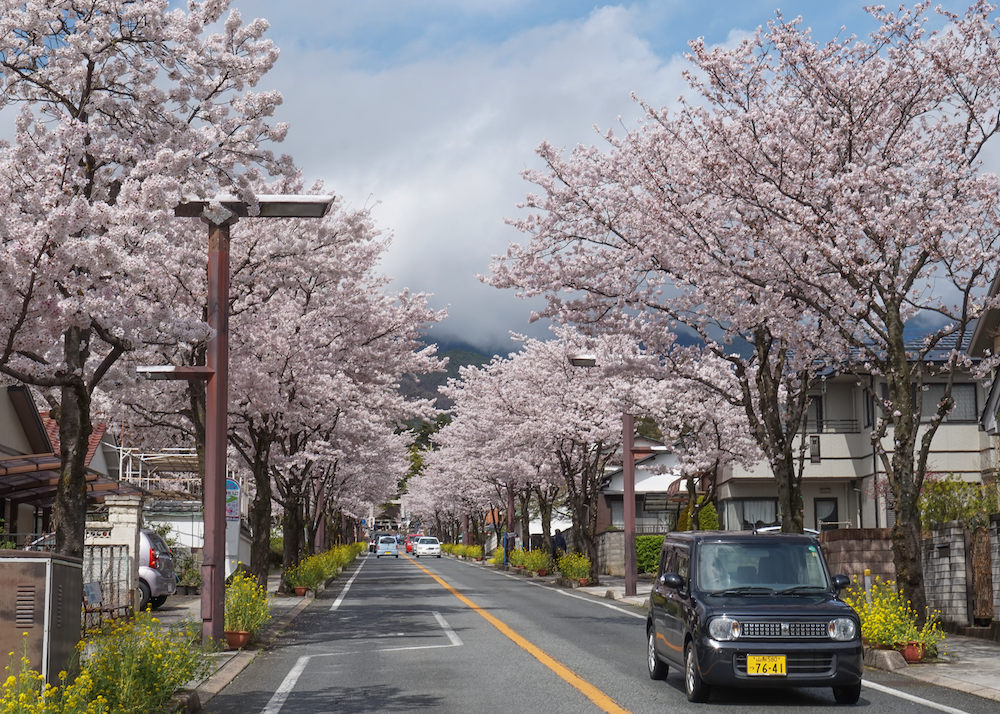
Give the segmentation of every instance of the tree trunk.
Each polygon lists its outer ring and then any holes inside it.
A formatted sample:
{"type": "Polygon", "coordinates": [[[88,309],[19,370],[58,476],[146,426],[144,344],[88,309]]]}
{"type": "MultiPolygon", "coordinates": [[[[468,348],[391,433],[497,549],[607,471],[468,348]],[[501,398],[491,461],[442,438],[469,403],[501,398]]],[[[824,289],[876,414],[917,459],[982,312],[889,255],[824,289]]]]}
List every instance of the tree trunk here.
{"type": "Polygon", "coordinates": [[[530,539],[530,524],[531,520],[530,511],[531,492],[528,488],[518,493],[519,509],[522,543],[522,549],[528,552],[531,548],[530,539]]]}
{"type": "MultiPolygon", "coordinates": [[[[284,500],[282,523],[283,544],[282,563],[282,572],[284,573],[294,567],[300,562],[303,549],[303,540],[304,522],[302,510],[302,505],[297,492],[290,490],[284,500]]],[[[281,587],[286,587],[287,583],[282,579],[281,587]]]]}
{"type": "MultiPolygon", "coordinates": [[[[58,485],[52,512],[56,552],[65,555],[83,558],[87,506],[86,489],[86,461],[92,429],[90,409],[91,405],[90,393],[82,377],[72,376],[68,384],[64,384],[61,391],[61,402],[58,414],[61,465],[58,485]]],[[[74,327],[67,330],[64,336],[64,352],[68,375],[82,375],[87,356],[86,344],[90,336],[90,331],[74,327]]]]}
{"type": "Polygon", "coordinates": [[[265,460],[258,460],[253,466],[253,473],[256,493],[250,509],[250,522],[252,533],[250,571],[260,585],[266,588],[267,577],[269,569],[271,516],[271,484],[270,471],[265,460]]]}

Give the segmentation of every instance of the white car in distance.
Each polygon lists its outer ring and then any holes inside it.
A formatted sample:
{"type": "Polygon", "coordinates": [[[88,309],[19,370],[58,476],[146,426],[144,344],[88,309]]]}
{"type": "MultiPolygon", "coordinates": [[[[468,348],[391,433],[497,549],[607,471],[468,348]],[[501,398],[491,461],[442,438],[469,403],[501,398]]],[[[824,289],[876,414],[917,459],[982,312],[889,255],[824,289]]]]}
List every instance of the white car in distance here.
{"type": "Polygon", "coordinates": [[[423,555],[435,556],[441,558],[441,547],[440,543],[436,537],[424,536],[417,540],[413,547],[413,551],[416,557],[423,555]]]}

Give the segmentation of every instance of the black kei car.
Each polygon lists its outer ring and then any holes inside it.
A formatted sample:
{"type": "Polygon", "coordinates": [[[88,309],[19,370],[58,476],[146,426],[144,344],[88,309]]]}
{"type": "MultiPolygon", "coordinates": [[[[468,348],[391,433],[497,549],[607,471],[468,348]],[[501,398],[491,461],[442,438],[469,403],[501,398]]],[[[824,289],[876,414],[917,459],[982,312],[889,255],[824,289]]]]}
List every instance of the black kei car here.
{"type": "Polygon", "coordinates": [[[842,575],[831,577],[818,541],[813,536],[788,534],[743,532],[675,532],[664,537],[657,576],[650,595],[647,619],[647,659],[650,678],[663,680],[672,664],[683,672],[686,695],[691,702],[707,702],[712,685],[740,687],[831,687],[837,703],[854,705],[860,696],[863,661],[860,622],[855,612],[837,596],[849,581],[842,575]]]}

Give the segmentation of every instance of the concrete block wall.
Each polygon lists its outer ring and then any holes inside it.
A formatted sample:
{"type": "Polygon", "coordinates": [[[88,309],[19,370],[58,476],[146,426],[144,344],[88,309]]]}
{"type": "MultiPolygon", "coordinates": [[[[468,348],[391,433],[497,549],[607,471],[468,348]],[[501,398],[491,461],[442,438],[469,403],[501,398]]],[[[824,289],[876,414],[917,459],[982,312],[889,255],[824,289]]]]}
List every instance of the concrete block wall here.
{"type": "Polygon", "coordinates": [[[942,621],[963,625],[970,625],[969,605],[967,533],[960,523],[953,521],[932,528],[932,537],[924,539],[922,546],[922,559],[926,594],[928,606],[941,612],[942,621]]]}
{"type": "Polygon", "coordinates": [[[597,574],[606,575],[618,577],[624,577],[625,548],[624,531],[607,531],[597,535],[597,545],[598,559],[597,574]]]}
{"type": "Polygon", "coordinates": [[[864,570],[869,569],[873,578],[877,577],[882,581],[895,581],[896,577],[892,550],[891,529],[837,529],[822,532],[819,537],[832,575],[843,574],[863,585],[864,570]]]}

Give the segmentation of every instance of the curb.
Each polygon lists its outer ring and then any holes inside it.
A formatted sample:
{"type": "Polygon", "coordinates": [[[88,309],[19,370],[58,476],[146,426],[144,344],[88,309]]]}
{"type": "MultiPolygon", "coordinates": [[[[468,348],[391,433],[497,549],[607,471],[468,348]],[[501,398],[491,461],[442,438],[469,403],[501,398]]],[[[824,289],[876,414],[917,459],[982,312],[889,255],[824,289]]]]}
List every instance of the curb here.
{"type": "Polygon", "coordinates": [[[199,711],[241,673],[256,657],[258,653],[271,644],[284,629],[314,600],[316,595],[326,590],[326,584],[320,584],[316,593],[303,596],[301,601],[268,626],[256,643],[257,647],[252,650],[240,650],[213,674],[192,690],[183,691],[174,695],[172,711],[194,714],[199,711]]]}

